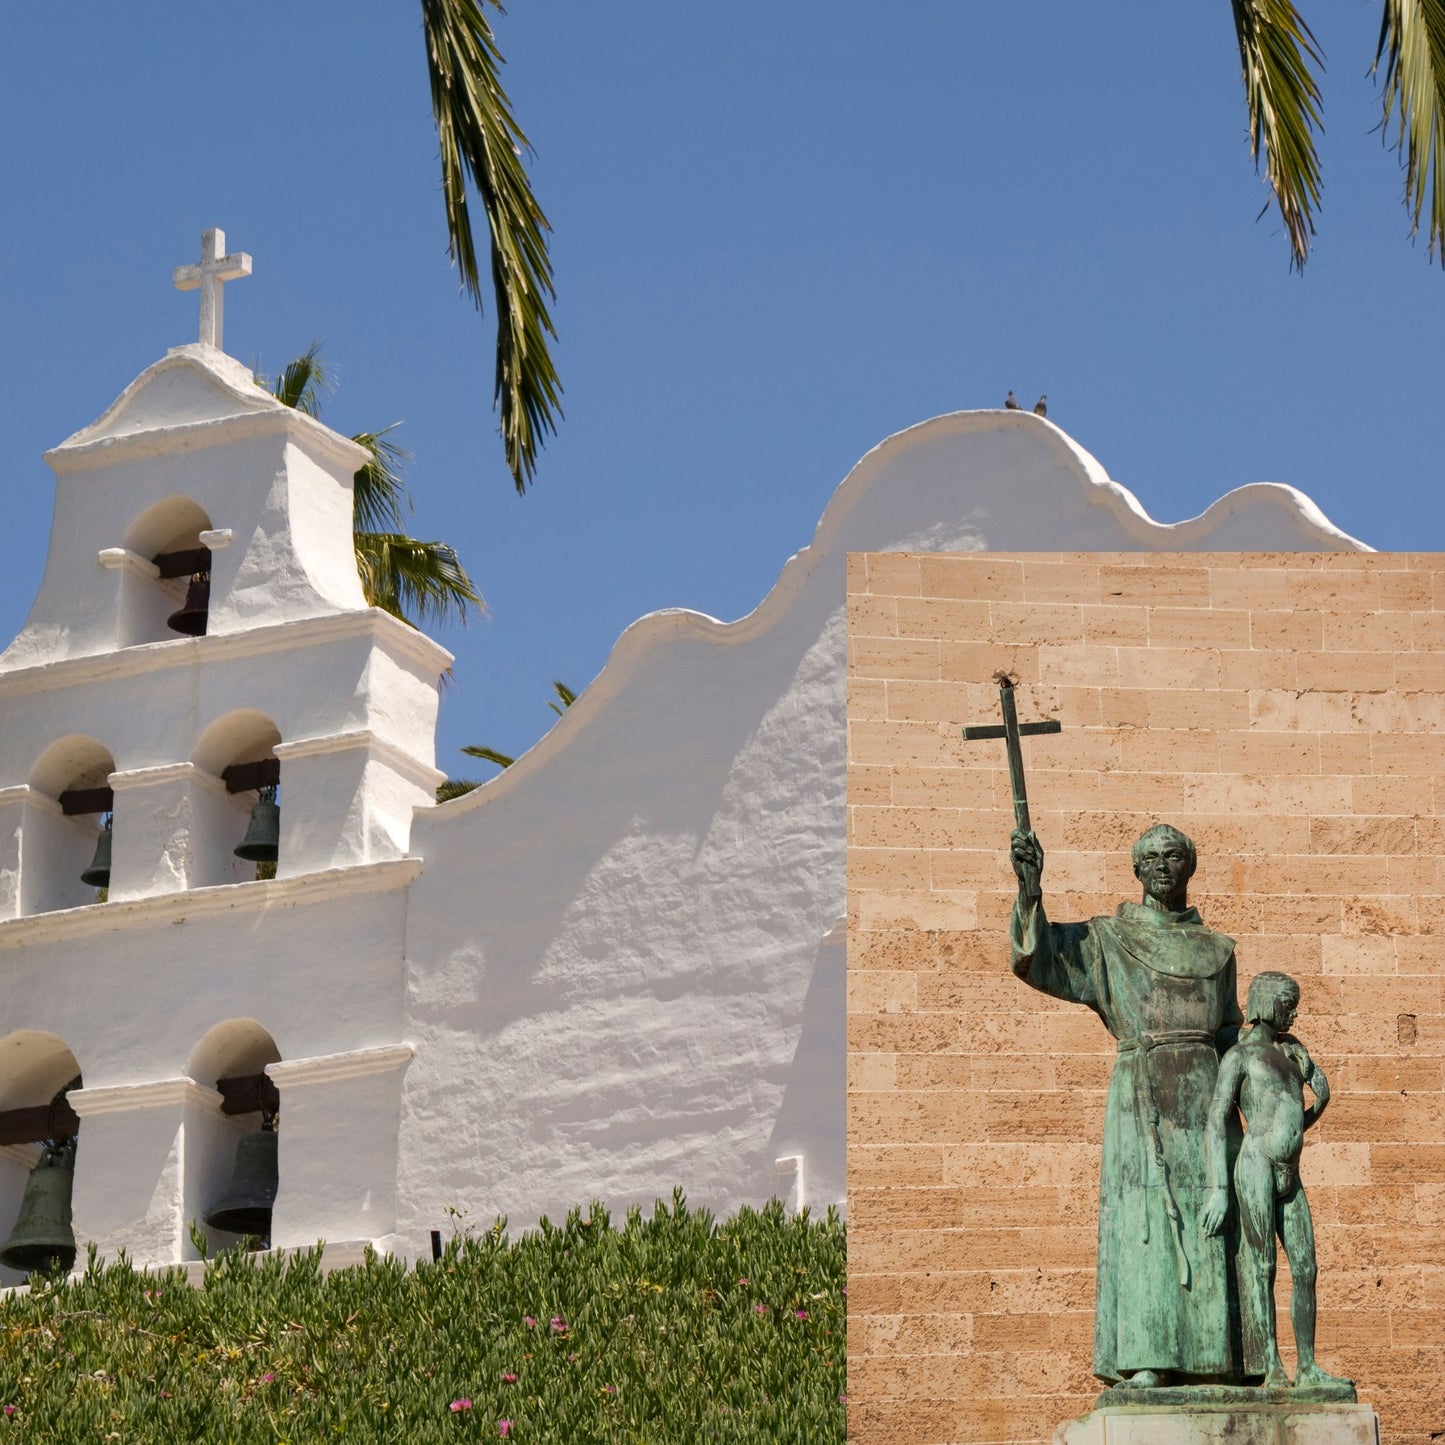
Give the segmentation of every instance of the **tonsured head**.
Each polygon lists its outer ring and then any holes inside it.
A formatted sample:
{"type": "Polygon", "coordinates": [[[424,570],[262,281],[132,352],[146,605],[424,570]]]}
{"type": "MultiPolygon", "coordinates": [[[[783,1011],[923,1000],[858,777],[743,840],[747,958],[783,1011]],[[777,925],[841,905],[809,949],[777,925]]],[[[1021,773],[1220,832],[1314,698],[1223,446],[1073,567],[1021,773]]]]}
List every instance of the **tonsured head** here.
{"type": "Polygon", "coordinates": [[[1259,974],[1252,980],[1248,993],[1245,1014],[1247,1023],[1268,1022],[1280,1030],[1286,1030],[1293,1021],[1301,998],[1299,984],[1290,976],[1280,972],[1267,971],[1259,974]]]}

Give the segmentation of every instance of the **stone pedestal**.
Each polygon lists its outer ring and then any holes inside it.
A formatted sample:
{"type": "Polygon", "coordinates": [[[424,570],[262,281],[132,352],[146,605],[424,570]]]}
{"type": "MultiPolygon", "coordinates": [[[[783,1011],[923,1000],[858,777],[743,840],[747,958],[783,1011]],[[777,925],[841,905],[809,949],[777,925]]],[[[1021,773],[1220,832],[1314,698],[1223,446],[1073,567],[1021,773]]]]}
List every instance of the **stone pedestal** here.
{"type": "Polygon", "coordinates": [[[1054,1436],[1054,1445],[1380,1445],[1378,1418],[1371,1406],[1353,1403],[1314,1403],[1300,1401],[1271,1403],[1163,1404],[1106,1405],[1078,1420],[1061,1425],[1054,1436]]]}

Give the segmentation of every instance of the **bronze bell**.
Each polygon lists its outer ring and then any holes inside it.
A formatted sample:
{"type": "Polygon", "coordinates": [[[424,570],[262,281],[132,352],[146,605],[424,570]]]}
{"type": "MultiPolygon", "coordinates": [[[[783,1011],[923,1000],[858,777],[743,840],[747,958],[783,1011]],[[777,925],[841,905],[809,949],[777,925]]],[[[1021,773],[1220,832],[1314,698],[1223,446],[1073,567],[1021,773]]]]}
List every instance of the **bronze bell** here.
{"type": "Polygon", "coordinates": [[[235,855],[245,860],[257,862],[277,862],[279,855],[279,806],[276,800],[277,788],[273,785],[261,788],[259,801],[253,806],[247,831],[241,843],[233,850],[235,855]]]}
{"type": "Polygon", "coordinates": [[[95,888],[108,888],[110,883],[112,852],[113,826],[113,815],[108,814],[104,820],[92,861],[80,876],[82,882],[95,888]]]}
{"type": "Polygon", "coordinates": [[[278,1139],[272,1120],[265,1118],[261,1132],[243,1136],[239,1141],[231,1185],[219,1204],[205,1215],[205,1222],[215,1228],[256,1239],[264,1245],[269,1242],[273,1206],[278,1190],[278,1139]]]}
{"type": "Polygon", "coordinates": [[[9,1238],[0,1249],[0,1263],[11,1269],[27,1272],[46,1270],[56,1263],[67,1273],[73,1266],[76,1255],[76,1244],[71,1222],[76,1139],[70,1136],[47,1142],[38,1163],[29,1175],[15,1225],[9,1238]]]}
{"type": "Polygon", "coordinates": [[[191,636],[205,635],[207,626],[210,583],[210,571],[196,571],[191,577],[184,602],[181,608],[167,617],[167,626],[178,633],[191,636]]]}

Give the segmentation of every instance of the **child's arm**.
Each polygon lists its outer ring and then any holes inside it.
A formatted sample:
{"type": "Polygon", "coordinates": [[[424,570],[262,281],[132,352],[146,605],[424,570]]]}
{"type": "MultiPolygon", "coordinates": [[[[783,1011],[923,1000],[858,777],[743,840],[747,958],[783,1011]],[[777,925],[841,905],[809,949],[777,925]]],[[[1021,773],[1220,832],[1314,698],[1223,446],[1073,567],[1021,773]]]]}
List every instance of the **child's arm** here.
{"type": "Polygon", "coordinates": [[[1330,1090],[1327,1078],[1322,1070],[1301,1046],[1300,1050],[1302,1074],[1305,1082],[1314,1095],[1314,1101],[1304,1109],[1303,1124],[1306,1130],[1319,1120],[1330,1100],[1330,1090]]]}
{"type": "Polygon", "coordinates": [[[1220,1233],[1228,1213],[1229,1197],[1227,1131],[1229,1118],[1234,1110],[1242,1079],[1243,1059],[1240,1045],[1228,1050],[1221,1062],[1206,1129],[1206,1159],[1209,1194],[1201,1220],[1204,1233],[1211,1235],[1220,1233]]]}

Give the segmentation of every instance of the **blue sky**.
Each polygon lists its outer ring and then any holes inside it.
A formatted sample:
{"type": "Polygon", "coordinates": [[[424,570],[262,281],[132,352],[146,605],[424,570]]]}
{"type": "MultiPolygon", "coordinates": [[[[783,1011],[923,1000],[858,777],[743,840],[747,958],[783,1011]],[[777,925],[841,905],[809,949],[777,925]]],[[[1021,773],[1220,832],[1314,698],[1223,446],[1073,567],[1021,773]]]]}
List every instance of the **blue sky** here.
{"type": "Polygon", "coordinates": [[[0,229],[0,407],[11,557],[0,578],[0,634],[22,625],[44,558],[52,489],[41,453],[93,418],[166,347],[195,339],[196,303],[168,280],[212,224],[255,258],[255,276],[228,288],[226,350],[273,370],[319,337],[341,380],[325,418],[345,432],[405,420],[419,534],[453,542],[490,603],[489,619],[440,636],[458,654],[457,683],[444,703],[438,762],[460,773],[467,740],[520,752],[546,729],[549,680],[586,684],[625,625],[651,609],[686,605],[731,620],[756,606],[854,461],[886,435],[936,414],[1050,393],[1051,415],[1164,521],[1193,516],[1223,491],[1253,480],[1287,481],[1310,493],[1336,524],[1381,548],[1439,549],[1445,536],[1439,343],[1445,276],[1409,238],[1396,157],[1382,149],[1369,67],[1379,20],[1374,0],[1314,0],[1305,7],[1326,52],[1325,204],[1316,255],[1298,277],[1249,161],[1229,5],[1127,1],[743,0],[721,7],[666,0],[517,0],[497,25],[516,111],[535,145],[534,186],[553,224],[565,420],[526,498],[514,496],[490,409],[492,326],[463,300],[448,262],[416,0],[197,5],[191,0],[77,0],[68,6],[7,6],[0,43],[0,184],[9,223],[0,229]]]}

